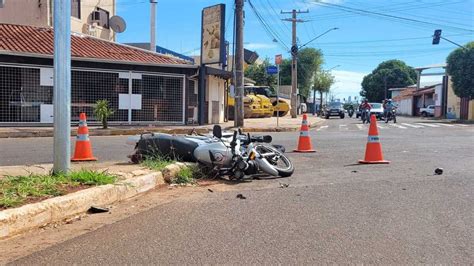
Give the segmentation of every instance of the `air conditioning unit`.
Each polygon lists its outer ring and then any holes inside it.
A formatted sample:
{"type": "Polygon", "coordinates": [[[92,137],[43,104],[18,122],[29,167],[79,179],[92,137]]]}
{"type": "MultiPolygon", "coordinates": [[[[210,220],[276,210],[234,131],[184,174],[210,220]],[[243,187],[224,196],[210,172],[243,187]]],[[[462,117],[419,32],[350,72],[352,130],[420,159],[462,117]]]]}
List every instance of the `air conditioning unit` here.
{"type": "Polygon", "coordinates": [[[99,11],[93,11],[91,14],[91,22],[99,22],[101,19],[101,12],[99,11]]]}

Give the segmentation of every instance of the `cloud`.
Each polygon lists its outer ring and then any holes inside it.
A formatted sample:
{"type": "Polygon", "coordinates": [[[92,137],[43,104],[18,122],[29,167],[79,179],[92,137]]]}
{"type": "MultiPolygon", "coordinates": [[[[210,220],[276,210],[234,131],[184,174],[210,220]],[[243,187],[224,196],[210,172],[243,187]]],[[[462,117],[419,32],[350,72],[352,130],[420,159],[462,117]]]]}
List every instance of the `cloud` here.
{"type": "Polygon", "coordinates": [[[337,98],[346,98],[351,95],[353,99],[354,96],[358,96],[361,88],[361,83],[364,76],[368,74],[368,73],[357,72],[340,70],[334,70],[330,72],[335,76],[336,81],[331,88],[332,92],[334,93],[337,98]]]}
{"type": "Polygon", "coordinates": [[[276,44],[270,43],[249,43],[244,45],[246,49],[252,50],[267,49],[271,49],[276,48],[276,44]]]}

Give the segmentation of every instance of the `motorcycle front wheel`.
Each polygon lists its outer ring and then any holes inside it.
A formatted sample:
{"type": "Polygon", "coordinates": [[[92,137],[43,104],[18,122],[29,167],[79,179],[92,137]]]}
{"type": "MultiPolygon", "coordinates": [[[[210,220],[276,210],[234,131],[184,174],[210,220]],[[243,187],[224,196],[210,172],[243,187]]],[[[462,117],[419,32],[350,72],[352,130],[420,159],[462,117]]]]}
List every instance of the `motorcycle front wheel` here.
{"type": "Polygon", "coordinates": [[[291,161],[282,153],[277,149],[271,146],[260,144],[255,147],[257,151],[258,152],[263,155],[266,154],[274,154],[269,156],[265,156],[265,158],[273,167],[278,172],[279,176],[284,177],[288,177],[292,175],[294,171],[294,167],[291,161]]]}

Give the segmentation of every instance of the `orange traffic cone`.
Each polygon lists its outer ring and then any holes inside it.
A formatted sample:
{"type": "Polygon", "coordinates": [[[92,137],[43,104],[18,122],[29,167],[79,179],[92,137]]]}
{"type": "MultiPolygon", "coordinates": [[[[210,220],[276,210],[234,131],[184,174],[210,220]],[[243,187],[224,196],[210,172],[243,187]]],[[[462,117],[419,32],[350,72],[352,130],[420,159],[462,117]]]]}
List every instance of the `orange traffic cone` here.
{"type": "Polygon", "coordinates": [[[306,114],[304,114],[303,117],[302,126],[301,124],[300,134],[298,142],[298,148],[293,151],[298,152],[306,153],[315,152],[315,151],[312,146],[311,139],[309,135],[309,128],[306,114]]]}
{"type": "Polygon", "coordinates": [[[377,121],[376,116],[372,114],[370,118],[370,124],[368,136],[368,141],[366,147],[365,160],[359,160],[359,163],[364,164],[387,164],[391,162],[384,160],[380,140],[378,134],[377,121]]]}
{"type": "Polygon", "coordinates": [[[89,133],[87,125],[86,117],[86,113],[81,113],[80,118],[77,136],[76,140],[75,151],[74,155],[71,161],[95,161],[98,159],[93,156],[91,143],[89,139],[89,133]]]}

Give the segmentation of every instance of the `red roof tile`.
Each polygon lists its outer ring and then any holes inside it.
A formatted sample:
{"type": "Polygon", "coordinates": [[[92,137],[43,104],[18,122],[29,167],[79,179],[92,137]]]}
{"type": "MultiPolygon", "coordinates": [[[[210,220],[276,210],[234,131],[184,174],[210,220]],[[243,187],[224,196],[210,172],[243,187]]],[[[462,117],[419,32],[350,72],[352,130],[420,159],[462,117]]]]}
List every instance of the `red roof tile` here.
{"type": "MultiPolygon", "coordinates": [[[[71,54],[73,58],[77,58],[107,60],[128,63],[165,64],[190,65],[189,62],[176,58],[112,42],[96,38],[86,35],[73,33],[71,36],[71,54]]],[[[29,26],[6,24],[0,24],[0,50],[18,53],[25,53],[47,55],[53,55],[54,45],[54,30],[51,28],[44,28],[29,26]]]]}

